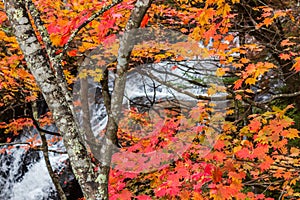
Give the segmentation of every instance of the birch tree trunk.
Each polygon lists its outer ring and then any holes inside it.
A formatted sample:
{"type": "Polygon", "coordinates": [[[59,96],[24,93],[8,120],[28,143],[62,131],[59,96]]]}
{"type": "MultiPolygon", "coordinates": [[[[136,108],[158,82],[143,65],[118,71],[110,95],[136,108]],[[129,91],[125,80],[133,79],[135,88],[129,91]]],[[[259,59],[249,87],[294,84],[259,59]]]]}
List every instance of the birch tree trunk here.
{"type": "MultiPolygon", "coordinates": [[[[52,63],[56,60],[48,53],[47,48],[55,48],[52,46],[46,45],[46,49],[43,49],[38,40],[30,20],[28,12],[33,5],[29,9],[23,0],[4,0],[5,9],[17,40],[24,55],[27,65],[34,77],[52,113],[53,118],[60,133],[62,135],[64,144],[68,154],[73,172],[83,192],[85,199],[96,200],[108,199],[108,177],[110,168],[111,152],[111,148],[109,144],[115,144],[117,139],[116,133],[118,128],[116,119],[119,112],[122,101],[129,57],[132,49],[129,45],[128,39],[130,30],[138,28],[145,14],[151,3],[151,0],[138,0],[135,5],[130,18],[126,26],[124,36],[121,40],[118,58],[117,76],[112,96],[110,102],[110,110],[108,110],[109,120],[106,135],[111,142],[101,146],[100,154],[103,160],[97,161],[92,160],[86,147],[81,139],[85,133],[79,126],[75,118],[69,94],[66,94],[67,88],[65,88],[67,84],[62,84],[61,77],[58,77],[59,72],[53,70],[50,66],[57,66],[57,63],[52,63]]],[[[45,34],[41,33],[44,43],[50,41],[45,34]]],[[[32,19],[36,19],[35,12],[31,12],[32,19]]],[[[38,27],[38,30],[45,30],[45,27],[38,27]]]]}

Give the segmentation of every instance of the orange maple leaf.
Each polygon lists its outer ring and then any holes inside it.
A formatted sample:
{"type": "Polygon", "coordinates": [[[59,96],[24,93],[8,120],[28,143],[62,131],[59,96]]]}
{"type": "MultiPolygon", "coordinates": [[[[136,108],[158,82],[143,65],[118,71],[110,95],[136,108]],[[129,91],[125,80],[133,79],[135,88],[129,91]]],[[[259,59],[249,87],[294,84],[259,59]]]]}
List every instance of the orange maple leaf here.
{"type": "Polygon", "coordinates": [[[296,72],[300,71],[300,57],[296,57],[298,58],[295,58],[295,62],[296,61],[292,67],[292,70],[293,68],[296,72]]]}
{"type": "Polygon", "coordinates": [[[283,60],[290,60],[290,55],[289,54],[285,54],[283,53],[278,56],[283,60]]]}
{"type": "Polygon", "coordinates": [[[244,64],[249,62],[250,60],[246,58],[241,58],[239,61],[244,64]]]}
{"type": "Polygon", "coordinates": [[[251,131],[258,132],[260,130],[261,124],[259,120],[254,119],[254,120],[251,121],[249,125],[251,131]]]}
{"type": "Polygon", "coordinates": [[[267,27],[272,24],[273,20],[273,18],[265,18],[263,22],[264,26],[265,24],[266,26],[267,27]]]}
{"type": "Polygon", "coordinates": [[[271,164],[273,164],[274,161],[271,157],[267,156],[266,155],[265,161],[262,162],[259,166],[259,168],[263,171],[264,171],[270,168],[271,164]]]}
{"type": "Polygon", "coordinates": [[[281,42],[281,46],[291,46],[297,44],[293,42],[288,41],[290,40],[288,39],[286,39],[281,42]]]}
{"type": "Polygon", "coordinates": [[[242,79],[240,79],[234,82],[234,89],[239,89],[241,87],[244,80],[242,79]]]}

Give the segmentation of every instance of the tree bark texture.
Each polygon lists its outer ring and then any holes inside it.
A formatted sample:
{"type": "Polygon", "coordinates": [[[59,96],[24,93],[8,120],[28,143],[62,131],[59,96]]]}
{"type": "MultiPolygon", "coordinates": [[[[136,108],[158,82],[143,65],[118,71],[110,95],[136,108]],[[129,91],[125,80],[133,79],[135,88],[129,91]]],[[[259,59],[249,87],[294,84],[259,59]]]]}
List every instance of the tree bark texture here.
{"type": "MultiPolygon", "coordinates": [[[[67,91],[66,84],[62,82],[61,77],[50,66],[58,63],[52,63],[54,59],[47,50],[43,49],[36,35],[28,13],[26,7],[26,3],[21,0],[4,0],[5,9],[17,40],[24,55],[27,65],[34,77],[52,113],[56,125],[63,139],[70,161],[73,172],[80,185],[86,200],[108,199],[108,188],[109,162],[111,158],[111,148],[104,145],[99,153],[103,156],[108,163],[93,162],[85,145],[82,140],[84,133],[77,123],[72,106],[70,103],[70,97],[67,91]]],[[[115,83],[114,91],[111,98],[111,108],[108,112],[111,121],[108,123],[106,135],[110,142],[109,144],[115,143],[116,139],[117,125],[116,120],[121,107],[125,84],[127,68],[132,47],[130,47],[130,31],[139,27],[142,20],[147,10],[151,4],[151,0],[138,0],[135,5],[130,18],[126,26],[124,35],[120,42],[120,46],[118,58],[117,75],[115,83]]],[[[33,15],[37,12],[30,12],[33,15]]],[[[36,19],[35,15],[31,19],[36,19]]],[[[45,30],[39,28],[37,30],[45,30]]]]}

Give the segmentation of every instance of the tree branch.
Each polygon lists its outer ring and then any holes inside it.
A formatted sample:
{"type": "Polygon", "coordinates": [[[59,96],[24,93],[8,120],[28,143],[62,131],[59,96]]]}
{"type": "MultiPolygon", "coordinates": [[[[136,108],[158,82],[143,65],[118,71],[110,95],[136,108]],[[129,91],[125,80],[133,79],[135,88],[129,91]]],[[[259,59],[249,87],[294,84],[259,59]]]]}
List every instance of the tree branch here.
{"type": "Polygon", "coordinates": [[[10,142],[8,143],[0,143],[0,146],[11,145],[32,145],[30,143],[26,142],[10,142]]]}
{"type": "MultiPolygon", "coordinates": [[[[42,130],[39,134],[41,138],[42,143],[42,147],[41,149],[43,153],[45,163],[50,176],[53,183],[56,189],[61,200],[67,200],[67,198],[59,182],[59,178],[57,174],[53,171],[49,157],[48,146],[47,140],[44,132],[42,130]]],[[[36,104],[33,104],[32,107],[32,111],[33,115],[32,118],[37,128],[39,128],[39,125],[35,116],[37,116],[37,109],[38,109],[36,104]]]]}
{"type": "Polygon", "coordinates": [[[151,73],[144,70],[139,70],[140,73],[145,75],[156,81],[161,84],[166,86],[182,94],[184,94],[191,97],[195,99],[202,100],[206,100],[221,101],[226,99],[233,98],[229,95],[218,97],[213,97],[202,95],[196,95],[188,91],[186,91],[178,87],[174,86],[174,84],[166,82],[161,80],[157,77],[151,73]]]}
{"type": "Polygon", "coordinates": [[[111,98],[111,110],[108,110],[108,123],[107,128],[106,135],[113,143],[117,145],[117,139],[118,119],[121,111],[123,98],[125,87],[129,62],[129,58],[134,45],[133,42],[134,34],[136,29],[139,28],[141,22],[146,12],[150,6],[153,0],[138,0],[136,3],[129,20],[126,25],[124,34],[120,40],[120,46],[118,52],[117,63],[118,61],[116,76],[114,84],[114,89],[111,98]]]}
{"type": "Polygon", "coordinates": [[[77,28],[74,30],[73,31],[67,42],[63,47],[63,49],[61,53],[56,56],[56,59],[60,61],[61,61],[62,57],[66,52],[70,44],[75,37],[79,32],[83,28],[88,24],[94,20],[108,10],[122,2],[122,0],[113,0],[113,3],[107,6],[106,6],[99,11],[94,14],[84,22],[77,28]]]}
{"type": "Polygon", "coordinates": [[[298,96],[300,95],[300,91],[296,92],[287,94],[282,94],[272,95],[270,99],[269,99],[265,101],[259,103],[261,104],[265,104],[270,102],[278,98],[293,97],[298,96]]]}

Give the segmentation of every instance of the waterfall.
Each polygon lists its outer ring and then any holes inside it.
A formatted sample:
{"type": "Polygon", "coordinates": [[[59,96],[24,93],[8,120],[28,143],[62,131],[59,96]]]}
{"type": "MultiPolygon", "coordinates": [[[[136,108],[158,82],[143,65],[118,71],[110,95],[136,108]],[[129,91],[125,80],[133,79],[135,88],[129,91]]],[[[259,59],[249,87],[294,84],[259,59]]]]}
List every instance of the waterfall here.
{"type": "MultiPolygon", "coordinates": [[[[17,146],[10,149],[7,145],[2,147],[2,149],[6,149],[5,153],[0,155],[0,199],[7,200],[28,200],[57,199],[55,189],[46,167],[42,152],[28,149],[25,144],[17,145],[17,146]]],[[[59,172],[63,168],[65,159],[67,161],[67,155],[50,152],[49,154],[52,167],[54,170],[59,172]]],[[[20,138],[13,141],[16,143],[25,143],[27,139],[37,134],[37,130],[30,128],[26,129],[20,134],[20,138]]],[[[63,145],[61,141],[54,143],[51,149],[63,149],[63,145]]],[[[46,128],[49,130],[55,130],[54,126],[46,128]]],[[[47,136],[48,140],[55,136],[47,136]]],[[[39,136],[35,139],[39,140],[39,136]]]]}

